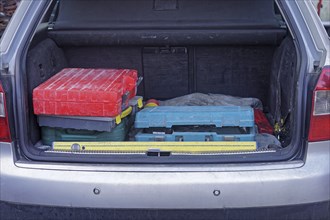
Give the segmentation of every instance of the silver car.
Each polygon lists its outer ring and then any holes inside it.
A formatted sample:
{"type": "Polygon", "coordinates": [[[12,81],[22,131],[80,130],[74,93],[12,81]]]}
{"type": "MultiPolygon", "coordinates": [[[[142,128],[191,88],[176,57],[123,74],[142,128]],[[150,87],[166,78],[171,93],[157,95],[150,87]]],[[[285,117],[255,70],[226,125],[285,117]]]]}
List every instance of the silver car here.
{"type": "Polygon", "coordinates": [[[111,0],[107,1],[51,0],[36,1],[22,0],[1,39],[0,57],[0,196],[2,217],[14,218],[25,217],[18,212],[11,216],[9,212],[26,205],[36,211],[49,210],[39,218],[49,217],[54,218],[89,218],[92,209],[103,213],[101,217],[126,218],[212,219],[221,217],[230,219],[328,219],[330,208],[330,50],[329,38],[311,2],[298,0],[239,0],[235,1],[189,0],[111,0]],[[134,68],[145,78],[137,92],[146,100],[152,98],[163,100],[194,93],[211,93],[258,99],[262,101],[263,109],[274,131],[277,143],[253,151],[217,152],[196,154],[167,152],[163,154],[106,152],[68,151],[58,151],[43,143],[44,134],[33,111],[32,90],[62,69],[71,67],[78,68],[134,68]]]}

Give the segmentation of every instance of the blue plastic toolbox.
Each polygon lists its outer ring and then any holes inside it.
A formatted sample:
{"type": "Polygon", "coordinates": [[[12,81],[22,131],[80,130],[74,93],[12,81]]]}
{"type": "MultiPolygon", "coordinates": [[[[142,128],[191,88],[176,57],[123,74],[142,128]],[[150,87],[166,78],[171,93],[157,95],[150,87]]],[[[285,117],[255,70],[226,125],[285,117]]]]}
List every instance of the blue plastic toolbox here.
{"type": "Polygon", "coordinates": [[[136,141],[255,141],[255,126],[253,109],[251,107],[229,106],[157,106],[159,107],[146,108],[136,114],[135,124],[135,128],[139,130],[135,136],[136,141]]]}

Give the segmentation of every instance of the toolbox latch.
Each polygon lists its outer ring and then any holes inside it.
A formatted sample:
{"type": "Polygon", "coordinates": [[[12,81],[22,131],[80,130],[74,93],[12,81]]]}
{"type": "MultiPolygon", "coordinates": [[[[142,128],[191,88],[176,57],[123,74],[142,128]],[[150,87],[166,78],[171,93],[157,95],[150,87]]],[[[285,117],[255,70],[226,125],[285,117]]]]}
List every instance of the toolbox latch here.
{"type": "Polygon", "coordinates": [[[206,135],[205,137],[205,141],[208,142],[209,141],[213,141],[213,136],[211,135],[206,135]]]}
{"type": "Polygon", "coordinates": [[[175,136],[175,141],[179,142],[183,142],[184,140],[183,136],[175,136]]]}

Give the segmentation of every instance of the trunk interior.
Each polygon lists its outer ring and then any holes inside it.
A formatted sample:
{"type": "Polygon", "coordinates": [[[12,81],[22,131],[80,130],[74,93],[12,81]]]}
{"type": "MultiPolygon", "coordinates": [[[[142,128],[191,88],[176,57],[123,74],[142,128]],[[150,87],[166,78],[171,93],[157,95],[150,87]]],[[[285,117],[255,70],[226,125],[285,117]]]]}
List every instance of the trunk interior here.
{"type": "Polygon", "coordinates": [[[27,105],[28,135],[31,149],[40,145],[41,134],[37,119],[33,112],[32,90],[64,68],[115,68],[136,69],[143,80],[138,89],[138,94],[145,100],[151,99],[166,100],[194,93],[221,94],[246,98],[250,97],[259,99],[263,105],[263,110],[272,127],[282,120],[281,130],[274,135],[280,140],[281,148],[275,148],[279,151],[291,145],[294,123],[293,111],[295,107],[295,85],[297,81],[297,57],[295,45],[278,10],[272,1],[211,1],[187,1],[183,0],[173,1],[149,0],[137,5],[132,1],[99,1],[103,4],[90,3],[94,1],[60,1],[59,6],[54,8],[48,27],[40,29],[35,35],[27,52],[26,65],[27,105]]]}

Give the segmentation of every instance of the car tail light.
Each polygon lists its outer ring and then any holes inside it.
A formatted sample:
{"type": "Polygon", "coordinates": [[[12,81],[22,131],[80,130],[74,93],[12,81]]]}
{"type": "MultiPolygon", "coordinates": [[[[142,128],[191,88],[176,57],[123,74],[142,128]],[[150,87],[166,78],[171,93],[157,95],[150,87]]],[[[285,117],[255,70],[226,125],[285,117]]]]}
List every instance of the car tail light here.
{"type": "Polygon", "coordinates": [[[330,66],[323,67],[323,69],[316,86],[313,92],[312,109],[311,116],[309,134],[309,141],[313,142],[318,141],[330,140],[330,66]]]}
{"type": "Polygon", "coordinates": [[[11,142],[10,129],[9,130],[8,116],[6,106],[6,102],[5,93],[1,83],[0,84],[0,142],[11,142]]]}

